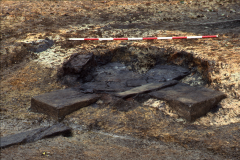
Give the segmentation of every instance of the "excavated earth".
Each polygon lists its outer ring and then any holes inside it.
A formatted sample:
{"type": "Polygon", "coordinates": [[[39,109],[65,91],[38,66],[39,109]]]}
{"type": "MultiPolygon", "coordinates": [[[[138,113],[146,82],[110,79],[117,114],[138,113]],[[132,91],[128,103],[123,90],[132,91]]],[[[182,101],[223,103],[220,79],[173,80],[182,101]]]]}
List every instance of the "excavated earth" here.
{"type": "Polygon", "coordinates": [[[13,145],[1,149],[1,159],[147,159],[239,159],[240,155],[240,21],[240,3],[236,0],[188,1],[164,0],[154,1],[54,1],[5,1],[1,2],[1,48],[0,52],[1,70],[1,90],[0,107],[1,138],[16,135],[25,137],[22,142],[18,141],[13,145]],[[158,81],[167,82],[172,72],[173,79],[191,86],[203,87],[222,92],[227,96],[205,115],[193,121],[188,121],[180,116],[166,101],[156,99],[144,93],[128,98],[122,99],[111,96],[113,92],[119,92],[146,84],[158,81]],[[32,97],[65,88],[77,88],[86,94],[101,94],[101,99],[65,116],[60,123],[49,115],[32,112],[31,107],[32,97]],[[142,41],[69,41],[68,38],[113,37],[152,37],[193,36],[198,35],[219,35],[219,38],[203,39],[156,40],[142,41]],[[76,55],[94,55],[93,63],[87,66],[86,71],[79,74],[78,67],[70,71],[68,64],[76,55]],[[159,69],[163,69],[164,76],[155,76],[159,69]],[[67,130],[71,130],[71,134],[55,134],[67,130]],[[124,80],[124,84],[117,81],[119,78],[124,80]],[[113,79],[102,83],[109,77],[113,79]],[[33,131],[33,135],[25,136],[33,131]]]}

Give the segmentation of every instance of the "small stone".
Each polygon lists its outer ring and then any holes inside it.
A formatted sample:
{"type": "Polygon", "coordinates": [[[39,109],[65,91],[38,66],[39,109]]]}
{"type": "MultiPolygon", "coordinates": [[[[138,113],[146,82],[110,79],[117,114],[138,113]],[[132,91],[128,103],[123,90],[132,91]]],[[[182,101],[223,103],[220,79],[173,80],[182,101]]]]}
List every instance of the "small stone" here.
{"type": "Polygon", "coordinates": [[[160,100],[149,98],[151,99],[149,99],[145,102],[142,104],[145,106],[149,106],[157,109],[160,110],[164,109],[164,106],[166,106],[166,102],[160,100]]]}
{"type": "Polygon", "coordinates": [[[38,52],[42,52],[53,46],[54,44],[53,40],[51,40],[48,38],[44,39],[42,39],[32,42],[30,46],[29,44],[29,50],[35,52],[40,53],[38,52]]]}
{"type": "Polygon", "coordinates": [[[175,120],[178,122],[184,122],[185,120],[181,118],[175,120]]]}
{"type": "Polygon", "coordinates": [[[49,93],[47,93],[33,97],[32,96],[30,110],[34,112],[43,113],[48,115],[52,117],[56,120],[60,121],[67,115],[79,109],[87,106],[95,102],[101,97],[95,94],[86,94],[82,93],[76,89],[70,88],[67,89],[54,91],[49,93]]]}
{"type": "Polygon", "coordinates": [[[99,105],[103,104],[103,101],[102,100],[99,100],[95,103],[99,105]]]}

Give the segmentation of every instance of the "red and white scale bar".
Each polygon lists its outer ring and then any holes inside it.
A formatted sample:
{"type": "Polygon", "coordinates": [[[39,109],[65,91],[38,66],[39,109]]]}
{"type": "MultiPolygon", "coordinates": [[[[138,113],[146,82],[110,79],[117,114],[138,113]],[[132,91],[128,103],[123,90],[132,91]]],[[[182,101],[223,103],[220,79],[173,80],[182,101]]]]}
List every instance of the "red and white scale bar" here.
{"type": "Polygon", "coordinates": [[[162,39],[191,39],[206,38],[216,38],[219,36],[217,35],[209,35],[207,36],[194,36],[178,37],[151,37],[135,38],[70,38],[67,40],[101,40],[99,41],[108,40],[147,40],[162,39]]]}

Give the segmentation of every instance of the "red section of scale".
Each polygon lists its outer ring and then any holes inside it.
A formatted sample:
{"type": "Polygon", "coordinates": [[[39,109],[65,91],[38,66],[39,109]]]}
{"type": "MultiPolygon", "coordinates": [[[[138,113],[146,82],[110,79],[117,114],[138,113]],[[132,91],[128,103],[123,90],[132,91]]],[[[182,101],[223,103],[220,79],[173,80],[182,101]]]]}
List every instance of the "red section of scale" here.
{"type": "Polygon", "coordinates": [[[216,35],[212,35],[214,36],[210,35],[208,36],[202,36],[202,38],[215,38],[219,36],[216,35]]]}
{"type": "Polygon", "coordinates": [[[172,37],[172,39],[187,39],[187,37],[172,37]]]}
{"type": "Polygon", "coordinates": [[[113,38],[113,40],[128,40],[128,38],[113,38]]]}

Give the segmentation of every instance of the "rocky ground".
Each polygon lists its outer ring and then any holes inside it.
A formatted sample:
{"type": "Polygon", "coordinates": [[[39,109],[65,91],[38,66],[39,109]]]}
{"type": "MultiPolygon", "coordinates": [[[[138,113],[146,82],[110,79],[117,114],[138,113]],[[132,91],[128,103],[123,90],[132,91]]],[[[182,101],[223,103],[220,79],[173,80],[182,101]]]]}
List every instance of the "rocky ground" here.
{"type": "Polygon", "coordinates": [[[224,92],[228,97],[220,102],[217,108],[206,115],[190,123],[181,118],[166,105],[160,110],[150,106],[163,103],[151,99],[138,106],[124,112],[113,106],[104,105],[100,101],[95,105],[83,108],[69,115],[62,122],[73,129],[73,135],[69,137],[58,137],[40,140],[36,142],[1,149],[1,159],[126,159],[188,159],[238,159],[240,147],[240,53],[240,3],[236,0],[191,1],[187,0],[181,1],[172,0],[166,1],[122,1],[117,1],[1,1],[1,48],[0,52],[1,68],[1,136],[6,136],[32,129],[51,125],[56,123],[46,115],[30,112],[31,97],[40,94],[69,87],[69,85],[63,84],[58,79],[57,73],[63,62],[68,59],[74,53],[92,53],[103,56],[110,52],[115,54],[113,61],[123,60],[129,62],[132,55],[138,55],[137,64],[132,67],[141,72],[145,72],[148,68],[142,65],[153,61],[150,55],[156,54],[160,50],[164,49],[166,53],[165,62],[190,68],[193,74],[182,81],[194,85],[200,85],[224,92]],[[168,40],[134,41],[68,41],[67,38],[104,37],[150,37],[210,35],[218,34],[219,38],[209,39],[168,40]],[[38,48],[45,38],[47,42],[42,50],[38,48]],[[127,48],[128,53],[119,51],[121,47],[127,48]]]}

